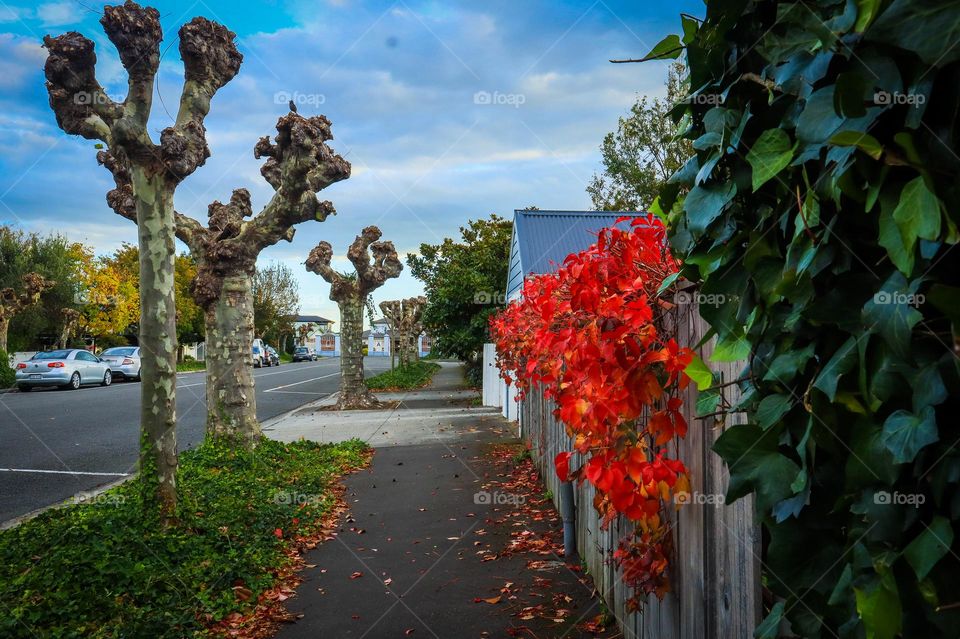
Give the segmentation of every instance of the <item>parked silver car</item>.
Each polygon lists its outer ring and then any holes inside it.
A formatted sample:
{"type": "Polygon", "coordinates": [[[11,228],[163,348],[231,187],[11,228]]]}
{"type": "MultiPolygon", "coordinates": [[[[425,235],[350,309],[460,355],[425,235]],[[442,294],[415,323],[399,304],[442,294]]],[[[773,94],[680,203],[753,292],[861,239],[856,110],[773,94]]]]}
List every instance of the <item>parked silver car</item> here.
{"type": "Polygon", "coordinates": [[[69,389],[77,389],[84,384],[98,384],[108,387],[112,381],[112,371],[107,363],[84,349],[66,349],[38,353],[29,360],[17,364],[15,377],[18,390],[29,391],[38,386],[57,386],[69,389]]]}
{"type": "Polygon", "coordinates": [[[101,353],[100,357],[110,368],[113,375],[132,380],[139,381],[141,372],[141,359],[140,348],[135,346],[126,346],[124,347],[115,347],[106,349],[101,353]]]}

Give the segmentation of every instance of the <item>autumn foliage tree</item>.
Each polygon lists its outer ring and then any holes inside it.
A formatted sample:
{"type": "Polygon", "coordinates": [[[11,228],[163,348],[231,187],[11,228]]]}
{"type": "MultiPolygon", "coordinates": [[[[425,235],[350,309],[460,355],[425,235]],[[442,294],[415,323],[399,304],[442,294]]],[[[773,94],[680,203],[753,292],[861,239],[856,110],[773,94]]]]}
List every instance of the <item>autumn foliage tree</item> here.
{"type": "Polygon", "coordinates": [[[369,408],[377,406],[378,402],[367,387],[364,379],[362,350],[363,312],[371,292],[385,283],[387,279],[398,277],[402,268],[392,241],[378,241],[383,233],[375,226],[368,226],[358,235],[347,251],[347,258],[354,265],[355,273],[349,274],[339,273],[331,267],[332,249],[330,244],[323,241],[311,251],[306,262],[306,269],[319,275],[331,285],[330,299],[338,304],[341,317],[341,385],[337,407],[341,409],[369,408]]]}
{"type": "Polygon", "coordinates": [[[664,318],[669,304],[660,300],[660,290],[678,268],[666,247],[663,227],[655,217],[636,218],[630,231],[612,227],[601,232],[595,245],[584,251],[568,256],[557,272],[530,277],[524,284],[522,298],[491,318],[491,333],[497,346],[499,365],[506,380],[517,385],[521,396],[536,383],[556,404],[556,416],[564,423],[574,450],[558,454],[554,462],[560,480],[590,481],[595,490],[594,506],[605,525],[619,515],[635,525],[633,534],[623,540],[613,557],[622,568],[624,581],[636,591],[631,604],[635,606],[650,592],[662,597],[669,586],[667,570],[672,544],[671,528],[665,510],[673,495],[688,489],[685,465],[668,454],[666,444],[688,432],[679,396],[691,379],[685,371],[695,359],[691,349],[678,345],[667,330],[664,318]]]}
{"type": "Polygon", "coordinates": [[[173,520],[176,503],[177,448],[175,435],[176,315],[174,288],[175,220],[173,199],[175,188],[205,162],[210,153],[206,142],[204,122],[214,94],[237,74],[242,58],[234,43],[235,34],[219,24],[198,16],[182,26],[177,39],[184,66],[185,81],[175,122],[161,132],[159,145],[152,140],[148,128],[156,74],[159,68],[162,33],[159,12],[128,0],[124,5],[104,7],[100,24],[119,53],[120,61],[128,76],[128,94],[122,103],[111,99],[97,80],[94,42],[75,31],[43,39],[48,55],[45,66],[49,103],[63,132],[103,143],[109,156],[130,173],[130,205],[136,216],[140,254],[140,300],[142,309],[139,340],[143,355],[142,377],[140,473],[146,499],[157,506],[160,519],[167,524],[173,520]]]}

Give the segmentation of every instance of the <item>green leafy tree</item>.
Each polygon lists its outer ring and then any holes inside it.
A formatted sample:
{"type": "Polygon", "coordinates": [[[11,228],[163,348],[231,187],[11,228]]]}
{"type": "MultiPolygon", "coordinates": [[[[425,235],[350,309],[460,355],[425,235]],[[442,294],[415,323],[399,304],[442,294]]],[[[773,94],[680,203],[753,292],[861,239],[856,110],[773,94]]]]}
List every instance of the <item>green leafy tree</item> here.
{"type": "Polygon", "coordinates": [[[271,344],[279,344],[283,335],[293,334],[294,328],[293,323],[299,313],[300,304],[298,283],[291,269],[283,263],[273,262],[263,268],[257,268],[252,282],[254,319],[256,334],[271,344]]]}
{"type": "Polygon", "coordinates": [[[770,0],[708,0],[704,22],[683,16],[683,36],[669,36],[654,49],[654,57],[676,56],[684,49],[695,100],[674,115],[690,124],[687,134],[697,152],[658,196],[669,217],[671,243],[684,262],[683,273],[719,304],[699,306],[718,337],[714,359],[750,362],[742,375],[744,423],[727,428],[714,446],[730,469],[729,501],[751,493],[763,532],[762,558],[771,607],[755,636],[774,638],[785,619],[793,636],[843,638],[956,637],[960,621],[960,543],[960,452],[955,424],[960,402],[960,252],[954,250],[960,236],[960,141],[958,135],[960,47],[956,47],[957,3],[932,0],[789,3],[770,0]]]}
{"type": "Polygon", "coordinates": [[[443,354],[453,356],[470,364],[476,364],[484,344],[488,339],[488,318],[502,308],[508,268],[512,223],[496,215],[489,218],[469,221],[460,231],[460,241],[448,238],[438,245],[421,244],[419,254],[407,254],[407,261],[413,275],[424,283],[427,301],[422,317],[422,322],[426,330],[434,339],[434,349],[443,354]]]}
{"type": "Polygon", "coordinates": [[[647,210],[652,206],[659,190],[693,153],[690,141],[677,137],[677,127],[669,115],[671,111],[685,96],[684,67],[674,63],[668,70],[665,98],[640,97],[632,107],[629,116],[619,118],[617,130],[606,135],[601,146],[603,173],[594,175],[587,189],[596,210],[647,210]]]}
{"type": "Polygon", "coordinates": [[[23,276],[29,273],[38,273],[48,280],[54,282],[53,286],[44,290],[39,303],[23,308],[11,318],[8,336],[10,351],[32,350],[41,347],[40,336],[46,334],[52,336],[59,335],[61,331],[61,308],[77,308],[83,291],[83,263],[79,258],[86,249],[81,244],[69,242],[65,237],[55,234],[44,236],[0,226],[0,289],[9,288],[19,289],[23,276]]]}

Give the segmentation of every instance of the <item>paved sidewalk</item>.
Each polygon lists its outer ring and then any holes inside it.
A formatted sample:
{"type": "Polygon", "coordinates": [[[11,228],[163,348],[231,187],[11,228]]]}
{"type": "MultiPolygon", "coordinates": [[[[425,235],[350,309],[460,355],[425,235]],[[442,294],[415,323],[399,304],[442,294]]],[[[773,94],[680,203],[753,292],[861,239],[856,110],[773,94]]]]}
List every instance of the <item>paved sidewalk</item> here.
{"type": "Polygon", "coordinates": [[[370,468],[348,477],[345,498],[351,510],[333,538],[307,554],[304,581],[286,607],[300,619],[280,629],[279,639],[430,637],[440,638],[501,637],[575,637],[596,635],[582,633],[577,625],[593,620],[600,612],[599,602],[591,598],[592,587],[576,565],[566,565],[556,553],[562,551],[559,520],[549,501],[542,496],[530,462],[510,459],[520,448],[511,425],[490,409],[468,406],[457,389],[462,384],[459,365],[444,365],[429,389],[404,395],[402,408],[390,411],[361,411],[356,415],[305,408],[269,426],[266,435],[286,440],[307,437],[328,441],[355,436],[368,437],[377,449],[370,468]],[[490,495],[506,495],[510,503],[490,503],[490,495]]]}

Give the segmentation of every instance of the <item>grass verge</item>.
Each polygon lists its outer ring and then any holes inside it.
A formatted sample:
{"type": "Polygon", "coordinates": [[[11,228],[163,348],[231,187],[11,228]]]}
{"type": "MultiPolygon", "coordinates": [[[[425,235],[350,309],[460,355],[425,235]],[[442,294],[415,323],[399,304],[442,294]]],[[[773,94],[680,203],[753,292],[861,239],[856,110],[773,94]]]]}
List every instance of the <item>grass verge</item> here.
{"type": "Polygon", "coordinates": [[[204,361],[188,360],[177,363],[177,372],[188,372],[205,370],[205,365],[204,361]]]}
{"type": "Polygon", "coordinates": [[[429,384],[432,377],[442,367],[435,363],[420,360],[410,364],[382,373],[367,379],[367,386],[372,390],[405,390],[421,388],[429,384]]]}
{"type": "Polygon", "coordinates": [[[295,561],[298,544],[321,533],[324,517],[337,503],[336,480],[344,473],[366,464],[370,449],[360,440],[325,445],[304,441],[288,444],[263,440],[254,452],[237,450],[220,443],[206,443],[180,456],[178,527],[162,531],[144,512],[139,482],[135,479],[79,504],[49,511],[0,534],[0,637],[44,636],[113,638],[130,637],[173,638],[208,636],[205,629],[224,617],[253,614],[259,596],[278,584],[295,561]]]}

